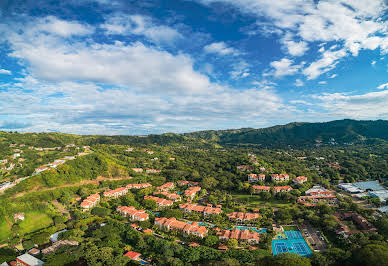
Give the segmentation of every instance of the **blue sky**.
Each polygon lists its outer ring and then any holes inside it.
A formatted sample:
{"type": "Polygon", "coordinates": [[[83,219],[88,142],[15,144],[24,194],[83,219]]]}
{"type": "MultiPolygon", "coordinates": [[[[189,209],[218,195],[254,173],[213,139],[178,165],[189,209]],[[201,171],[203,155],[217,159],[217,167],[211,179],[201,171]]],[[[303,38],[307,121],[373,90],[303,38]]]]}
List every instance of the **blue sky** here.
{"type": "Polygon", "coordinates": [[[359,119],[388,119],[388,6],[385,0],[285,0],[281,1],[259,0],[197,0],[125,1],[113,0],[53,1],[20,0],[0,2],[0,130],[27,132],[55,131],[84,134],[141,134],[249,127],[264,127],[298,121],[327,121],[346,118],[359,119]]]}

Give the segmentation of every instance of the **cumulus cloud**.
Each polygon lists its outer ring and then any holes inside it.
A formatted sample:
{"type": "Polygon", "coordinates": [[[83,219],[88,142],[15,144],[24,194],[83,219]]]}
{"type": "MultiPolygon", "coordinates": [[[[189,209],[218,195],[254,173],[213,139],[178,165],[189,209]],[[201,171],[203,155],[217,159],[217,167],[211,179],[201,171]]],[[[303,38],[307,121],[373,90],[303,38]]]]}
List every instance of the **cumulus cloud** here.
{"type": "Polygon", "coordinates": [[[237,55],[239,54],[238,50],[228,46],[227,45],[225,42],[214,42],[210,44],[209,44],[204,47],[204,51],[207,53],[210,53],[222,55],[237,55]]]}
{"type": "Polygon", "coordinates": [[[327,72],[333,69],[339,61],[342,58],[347,55],[346,51],[342,49],[341,50],[331,51],[333,50],[328,50],[323,53],[320,59],[312,63],[301,72],[308,77],[306,78],[310,80],[316,78],[322,74],[327,72]]]}
{"type": "Polygon", "coordinates": [[[377,87],[379,89],[388,89],[388,83],[384,83],[386,84],[382,84],[377,87]]]}
{"type": "Polygon", "coordinates": [[[293,40],[293,36],[290,34],[286,34],[282,41],[283,44],[287,50],[288,54],[292,55],[293,56],[301,56],[305,54],[305,53],[308,49],[308,43],[304,41],[295,41],[293,40]]]}
{"type": "Polygon", "coordinates": [[[296,79],[295,83],[293,84],[298,87],[304,86],[304,82],[300,79],[296,79]]]}
{"type": "Polygon", "coordinates": [[[106,33],[113,35],[141,35],[156,43],[171,43],[183,37],[177,30],[171,27],[163,25],[158,25],[153,22],[151,18],[146,16],[140,15],[135,15],[115,14],[117,15],[109,16],[105,23],[100,27],[108,32],[106,33]]]}
{"type": "Polygon", "coordinates": [[[272,73],[274,77],[282,77],[284,76],[296,74],[299,70],[300,69],[300,65],[294,65],[292,60],[285,58],[282,59],[278,61],[276,61],[271,62],[270,65],[274,70],[272,73]]]}
{"type": "Polygon", "coordinates": [[[10,75],[13,73],[9,70],[3,69],[0,69],[0,74],[5,74],[10,75]]]}
{"type": "Polygon", "coordinates": [[[357,94],[351,95],[347,93],[327,93],[319,95],[315,95],[312,97],[320,101],[319,105],[323,107],[335,117],[344,117],[356,119],[388,119],[388,105],[386,104],[388,101],[388,90],[381,91],[375,91],[363,94],[357,94]]]}

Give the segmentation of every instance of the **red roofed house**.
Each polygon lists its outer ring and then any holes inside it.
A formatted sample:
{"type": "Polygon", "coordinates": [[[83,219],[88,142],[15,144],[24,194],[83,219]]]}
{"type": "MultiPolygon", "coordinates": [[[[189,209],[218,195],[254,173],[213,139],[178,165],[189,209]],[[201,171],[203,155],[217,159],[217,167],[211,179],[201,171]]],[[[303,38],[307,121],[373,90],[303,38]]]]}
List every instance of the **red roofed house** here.
{"type": "Polygon", "coordinates": [[[142,183],[140,184],[129,184],[125,187],[128,189],[139,189],[153,186],[149,183],[142,183]]]}
{"type": "Polygon", "coordinates": [[[235,220],[239,222],[245,222],[257,219],[261,216],[257,213],[251,213],[237,212],[233,212],[228,214],[227,215],[230,221],[231,220],[235,220]]]}
{"type": "Polygon", "coordinates": [[[84,210],[89,209],[90,209],[96,206],[100,200],[100,195],[97,193],[89,196],[84,200],[82,201],[80,205],[84,210]]]}
{"type": "Polygon", "coordinates": [[[255,191],[255,193],[258,193],[263,191],[270,192],[271,187],[267,186],[252,186],[252,187],[255,191]]]}
{"type": "Polygon", "coordinates": [[[133,260],[139,261],[140,259],[141,254],[133,251],[128,251],[124,256],[128,257],[133,260]]]}
{"type": "Polygon", "coordinates": [[[178,186],[196,186],[200,183],[197,182],[191,181],[180,180],[178,181],[177,182],[178,186]]]}
{"type": "Polygon", "coordinates": [[[261,181],[265,181],[265,174],[248,174],[248,182],[251,183],[261,181]]]}
{"type": "Polygon", "coordinates": [[[294,178],[293,177],[293,182],[296,184],[300,184],[304,183],[308,181],[307,177],[303,176],[299,176],[294,178]]]}
{"type": "Polygon", "coordinates": [[[128,217],[133,221],[145,221],[149,219],[149,216],[146,212],[145,214],[145,210],[137,210],[135,207],[131,206],[130,207],[124,206],[119,206],[117,209],[117,211],[126,217],[128,217]]]}
{"type": "Polygon", "coordinates": [[[165,191],[156,191],[152,194],[159,195],[163,195],[168,199],[174,201],[172,202],[181,201],[181,196],[175,193],[169,193],[165,191]]]}
{"type": "Polygon", "coordinates": [[[104,197],[112,197],[117,198],[126,194],[127,194],[128,190],[126,187],[121,187],[113,190],[107,191],[103,193],[104,197]]]}
{"type": "Polygon", "coordinates": [[[176,220],[177,219],[173,217],[169,218],[162,217],[158,218],[155,218],[155,225],[159,226],[159,228],[160,228],[167,231],[173,230],[177,230],[182,232],[186,234],[187,235],[193,235],[197,236],[201,238],[205,237],[207,235],[208,231],[205,226],[200,226],[197,222],[189,223],[176,220]]]}
{"type": "Polygon", "coordinates": [[[260,234],[254,231],[251,231],[247,229],[234,229],[232,230],[225,230],[219,233],[218,234],[220,240],[236,239],[237,240],[247,242],[251,244],[258,244],[261,237],[260,234]]]}
{"type": "Polygon", "coordinates": [[[153,200],[157,203],[159,207],[167,207],[173,205],[173,201],[169,200],[156,197],[152,196],[145,196],[144,199],[147,200],[153,200]]]}
{"type": "Polygon", "coordinates": [[[133,171],[139,173],[139,172],[143,172],[143,169],[141,168],[132,168],[133,171]]]}
{"type": "Polygon", "coordinates": [[[292,190],[292,187],[288,186],[275,186],[274,189],[275,193],[282,192],[288,192],[292,190]]]}
{"type": "Polygon", "coordinates": [[[173,182],[168,182],[156,188],[158,190],[163,191],[167,191],[173,189],[174,189],[175,186],[173,182]]]}
{"type": "Polygon", "coordinates": [[[206,216],[207,215],[215,214],[219,214],[222,212],[221,208],[216,208],[208,206],[204,206],[193,204],[187,203],[183,203],[185,204],[180,204],[179,207],[180,209],[185,211],[187,213],[191,213],[192,211],[200,213],[202,213],[206,216]]]}
{"type": "Polygon", "coordinates": [[[273,182],[284,182],[289,181],[289,175],[287,174],[275,174],[271,175],[271,178],[273,182]]]}
{"type": "Polygon", "coordinates": [[[146,169],[146,173],[160,173],[161,171],[162,170],[154,169],[146,169]]]}
{"type": "Polygon", "coordinates": [[[185,191],[184,193],[187,198],[191,201],[195,197],[196,193],[200,191],[201,189],[201,187],[197,186],[193,187],[191,187],[186,190],[185,191]]]}

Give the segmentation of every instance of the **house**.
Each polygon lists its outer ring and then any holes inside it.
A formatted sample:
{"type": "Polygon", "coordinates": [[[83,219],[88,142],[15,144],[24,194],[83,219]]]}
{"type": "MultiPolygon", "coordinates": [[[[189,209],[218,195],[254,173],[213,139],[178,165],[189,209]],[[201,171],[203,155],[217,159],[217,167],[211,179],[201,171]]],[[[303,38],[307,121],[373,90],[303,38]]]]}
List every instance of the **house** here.
{"type": "Polygon", "coordinates": [[[126,187],[121,187],[113,190],[107,191],[103,193],[104,197],[112,197],[117,198],[126,194],[127,194],[128,190],[126,187]]]}
{"type": "Polygon", "coordinates": [[[161,171],[162,170],[154,169],[146,169],[146,173],[152,173],[150,174],[156,173],[160,173],[161,171]]]}
{"type": "Polygon", "coordinates": [[[147,200],[153,200],[157,203],[159,207],[167,207],[173,205],[173,201],[169,200],[156,197],[152,196],[145,196],[144,199],[147,200]]]}
{"type": "Polygon", "coordinates": [[[49,253],[54,252],[58,249],[63,246],[77,246],[80,244],[76,241],[72,240],[61,240],[57,241],[52,245],[42,250],[42,254],[46,254],[49,253]]]}
{"type": "Polygon", "coordinates": [[[241,222],[245,222],[257,219],[261,216],[257,213],[251,213],[237,212],[233,212],[228,214],[227,215],[229,219],[229,220],[234,221],[241,222]]]}
{"type": "Polygon", "coordinates": [[[125,187],[128,189],[139,189],[153,186],[149,183],[141,183],[139,184],[129,184],[125,187]]]}
{"type": "Polygon", "coordinates": [[[121,214],[126,217],[129,217],[131,221],[145,221],[149,219],[149,215],[144,211],[146,210],[137,210],[135,207],[131,206],[118,206],[116,210],[121,214]]]}
{"type": "Polygon", "coordinates": [[[202,238],[206,236],[208,232],[207,228],[204,226],[200,226],[198,222],[189,223],[180,221],[173,217],[169,218],[161,217],[159,218],[155,218],[155,225],[159,226],[160,229],[168,231],[173,230],[181,231],[182,232],[187,235],[193,235],[202,238]]]}
{"type": "Polygon", "coordinates": [[[34,257],[27,253],[26,253],[22,255],[21,255],[16,258],[16,265],[19,266],[36,266],[43,265],[44,263],[44,262],[34,257]]]}
{"type": "Polygon", "coordinates": [[[296,184],[302,184],[308,181],[307,177],[303,176],[300,176],[293,178],[293,182],[296,184]]]}
{"type": "Polygon", "coordinates": [[[64,156],[64,160],[73,160],[77,158],[74,156],[64,156]]]}
{"type": "Polygon", "coordinates": [[[243,172],[245,171],[248,172],[252,171],[253,167],[250,165],[239,165],[241,166],[237,166],[237,170],[243,172]]]}
{"type": "Polygon", "coordinates": [[[267,186],[252,186],[253,190],[254,188],[255,193],[264,192],[262,191],[269,192],[270,192],[271,187],[267,186]]]}
{"type": "Polygon", "coordinates": [[[149,150],[147,150],[147,153],[151,155],[151,154],[155,153],[153,151],[149,150]]]}
{"type": "Polygon", "coordinates": [[[84,200],[81,202],[80,206],[85,210],[90,209],[96,206],[100,200],[100,195],[97,193],[89,196],[84,200]]]}
{"type": "Polygon", "coordinates": [[[248,174],[248,182],[251,183],[257,182],[260,181],[265,181],[265,174],[248,174]]]}
{"type": "Polygon", "coordinates": [[[247,229],[237,229],[235,228],[231,230],[225,230],[219,233],[218,234],[219,239],[225,241],[230,239],[234,239],[252,244],[256,244],[259,243],[261,237],[260,234],[254,231],[251,231],[247,229]]]}
{"type": "Polygon", "coordinates": [[[159,195],[163,195],[168,199],[174,201],[172,202],[181,201],[181,196],[175,193],[169,193],[165,191],[156,191],[152,194],[159,195]]]}
{"type": "Polygon", "coordinates": [[[173,182],[168,182],[156,188],[158,190],[163,191],[167,191],[175,188],[175,186],[173,182]]]}
{"type": "Polygon", "coordinates": [[[138,173],[143,172],[143,169],[141,168],[132,168],[133,171],[138,173]]]}
{"type": "Polygon", "coordinates": [[[174,157],[170,157],[169,160],[171,161],[175,161],[175,158],[174,157]]]}
{"type": "Polygon", "coordinates": [[[194,211],[194,212],[201,213],[206,216],[206,215],[219,214],[222,212],[221,208],[218,207],[204,206],[193,204],[188,203],[184,203],[179,205],[179,208],[187,213],[190,213],[194,211]]]}
{"type": "Polygon", "coordinates": [[[30,255],[35,255],[35,256],[40,254],[41,253],[39,249],[35,248],[30,249],[28,252],[30,255]]]}
{"type": "Polygon", "coordinates": [[[50,168],[46,166],[42,166],[35,169],[35,174],[38,174],[49,169],[50,168]]]}
{"type": "Polygon", "coordinates": [[[198,192],[201,190],[201,187],[197,186],[193,187],[191,187],[186,190],[185,190],[184,194],[186,198],[187,197],[190,201],[193,200],[193,199],[197,193],[198,192]]]}
{"type": "Polygon", "coordinates": [[[25,217],[24,213],[18,213],[14,214],[14,219],[15,221],[19,220],[24,221],[25,217]]]}
{"type": "Polygon", "coordinates": [[[13,159],[17,159],[16,158],[21,156],[21,154],[19,153],[14,153],[13,155],[13,159]]]}
{"type": "Polygon", "coordinates": [[[199,182],[187,181],[183,180],[179,180],[178,182],[177,180],[177,185],[180,186],[195,186],[199,185],[199,182]]]}
{"type": "Polygon", "coordinates": [[[139,261],[140,259],[141,254],[133,251],[128,251],[124,256],[128,257],[132,260],[139,261]]]}
{"type": "Polygon", "coordinates": [[[271,177],[272,181],[275,182],[284,182],[289,181],[289,175],[287,174],[272,174],[271,177]]]}
{"type": "Polygon", "coordinates": [[[130,152],[133,151],[133,148],[129,147],[126,151],[130,152]]]}
{"type": "Polygon", "coordinates": [[[325,202],[331,205],[337,203],[337,199],[335,195],[333,194],[329,194],[325,195],[319,195],[313,196],[315,195],[309,196],[302,196],[298,197],[298,203],[305,205],[310,207],[315,206],[320,202],[325,202]]]}
{"type": "Polygon", "coordinates": [[[292,190],[293,188],[289,186],[276,186],[274,187],[274,191],[275,193],[282,192],[288,192],[292,190]]]}

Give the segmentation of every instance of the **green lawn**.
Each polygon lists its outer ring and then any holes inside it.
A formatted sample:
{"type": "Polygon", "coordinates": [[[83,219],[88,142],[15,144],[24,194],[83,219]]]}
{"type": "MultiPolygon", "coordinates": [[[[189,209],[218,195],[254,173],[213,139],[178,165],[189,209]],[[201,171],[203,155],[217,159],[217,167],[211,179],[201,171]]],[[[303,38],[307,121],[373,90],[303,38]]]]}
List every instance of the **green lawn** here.
{"type": "Polygon", "coordinates": [[[292,226],[284,225],[283,228],[285,231],[299,231],[298,227],[296,226],[292,226]]]}
{"type": "Polygon", "coordinates": [[[30,212],[26,212],[25,215],[25,220],[20,223],[21,234],[25,234],[30,233],[46,227],[50,226],[53,222],[50,216],[49,216],[45,213],[34,211],[30,212]]]}
{"type": "Polygon", "coordinates": [[[5,218],[1,218],[0,221],[0,242],[5,241],[7,240],[10,235],[11,237],[11,229],[9,225],[6,221],[5,218]]]}
{"type": "Polygon", "coordinates": [[[258,195],[240,194],[232,194],[234,200],[239,201],[241,201],[251,207],[256,207],[265,206],[272,207],[276,207],[280,208],[293,205],[290,202],[278,200],[272,198],[268,200],[261,200],[261,197],[258,195]]]}

